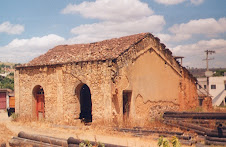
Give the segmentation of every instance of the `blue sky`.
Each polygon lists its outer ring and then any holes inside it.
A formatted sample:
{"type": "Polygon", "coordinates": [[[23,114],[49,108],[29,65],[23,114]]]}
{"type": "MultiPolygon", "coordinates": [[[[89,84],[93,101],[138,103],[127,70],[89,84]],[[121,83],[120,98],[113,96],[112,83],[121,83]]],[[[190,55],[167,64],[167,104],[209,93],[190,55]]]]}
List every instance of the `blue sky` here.
{"type": "Polygon", "coordinates": [[[68,44],[85,43],[145,32],[150,32],[155,36],[159,37],[161,41],[172,51],[174,56],[184,56],[183,65],[191,67],[205,67],[205,62],[201,59],[205,58],[204,50],[215,50],[217,53],[210,56],[216,58],[210,62],[210,67],[226,67],[226,0],[89,0],[85,1],[81,0],[41,0],[37,1],[23,0],[18,1],[0,0],[0,61],[16,62],[25,63],[42,54],[57,45],[62,44],[68,44]]]}

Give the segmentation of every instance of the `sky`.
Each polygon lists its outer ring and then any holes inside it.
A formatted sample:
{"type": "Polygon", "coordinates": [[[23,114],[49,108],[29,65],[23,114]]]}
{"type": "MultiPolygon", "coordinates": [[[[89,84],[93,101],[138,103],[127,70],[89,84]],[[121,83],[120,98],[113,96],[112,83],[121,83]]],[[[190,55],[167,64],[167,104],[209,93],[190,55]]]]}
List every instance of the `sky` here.
{"type": "Polygon", "coordinates": [[[174,56],[183,56],[183,66],[187,67],[202,68],[206,68],[206,62],[202,59],[206,59],[205,50],[214,50],[216,53],[209,56],[214,59],[209,61],[209,67],[222,68],[226,68],[226,0],[40,0],[36,1],[26,0],[0,0],[0,61],[6,62],[25,63],[40,55],[45,53],[56,45],[69,44],[88,43],[140,33],[150,32],[157,37],[172,51],[174,56]]]}

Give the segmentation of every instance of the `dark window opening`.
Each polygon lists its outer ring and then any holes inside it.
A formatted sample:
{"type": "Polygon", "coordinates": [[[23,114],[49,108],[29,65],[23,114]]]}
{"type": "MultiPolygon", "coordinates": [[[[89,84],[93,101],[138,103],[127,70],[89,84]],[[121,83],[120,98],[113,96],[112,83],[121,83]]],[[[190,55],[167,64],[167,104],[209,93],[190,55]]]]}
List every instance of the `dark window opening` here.
{"type": "Polygon", "coordinates": [[[225,91],[226,89],[226,83],[225,85],[225,91]]]}
{"type": "Polygon", "coordinates": [[[42,87],[40,87],[40,88],[37,92],[37,94],[44,94],[44,91],[42,87]]]}
{"type": "Polygon", "coordinates": [[[124,118],[128,118],[129,116],[130,110],[131,98],[132,92],[130,91],[123,91],[123,116],[124,118]]]}
{"type": "Polygon", "coordinates": [[[199,89],[203,88],[201,87],[203,86],[199,85],[199,89]]]}
{"type": "Polygon", "coordinates": [[[201,97],[199,100],[199,106],[202,106],[203,104],[203,99],[201,97]]]}
{"type": "Polygon", "coordinates": [[[82,121],[87,122],[92,122],[92,108],[91,95],[89,87],[85,84],[81,87],[80,94],[80,115],[79,119],[82,119],[82,121]]]}
{"type": "Polygon", "coordinates": [[[204,85],[204,89],[206,89],[206,85],[204,85]]]}
{"type": "Polygon", "coordinates": [[[211,85],[211,89],[216,89],[216,85],[211,85]]]}

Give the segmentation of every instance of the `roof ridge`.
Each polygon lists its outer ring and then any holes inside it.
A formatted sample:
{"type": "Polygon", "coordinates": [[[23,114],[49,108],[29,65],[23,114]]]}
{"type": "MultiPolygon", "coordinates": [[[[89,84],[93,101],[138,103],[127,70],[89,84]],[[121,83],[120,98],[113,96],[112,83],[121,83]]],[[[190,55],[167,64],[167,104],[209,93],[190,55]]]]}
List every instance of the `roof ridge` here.
{"type": "Polygon", "coordinates": [[[141,33],[137,34],[116,38],[108,39],[97,42],[83,44],[61,45],[55,46],[54,48],[50,49],[44,54],[40,55],[40,56],[35,58],[26,64],[25,64],[20,67],[37,66],[43,66],[48,65],[63,64],[71,62],[92,61],[104,60],[111,59],[115,59],[119,56],[125,52],[130,48],[138,43],[145,38],[150,35],[153,35],[150,33],[141,33]]]}

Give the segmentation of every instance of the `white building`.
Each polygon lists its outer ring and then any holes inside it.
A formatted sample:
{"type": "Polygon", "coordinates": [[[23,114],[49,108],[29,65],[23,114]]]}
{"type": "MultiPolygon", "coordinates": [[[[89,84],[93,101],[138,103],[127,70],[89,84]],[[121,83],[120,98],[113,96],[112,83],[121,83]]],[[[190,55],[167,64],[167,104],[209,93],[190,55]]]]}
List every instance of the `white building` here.
{"type": "Polygon", "coordinates": [[[0,76],[7,77],[10,73],[9,71],[8,73],[4,73],[0,74],[0,76]]]}
{"type": "MultiPolygon", "coordinates": [[[[222,76],[220,77],[209,77],[209,95],[212,96],[212,104],[216,106],[225,106],[226,104],[226,76],[222,76]]],[[[206,94],[207,94],[207,78],[197,78],[198,82],[198,87],[199,93],[206,94]]]]}

